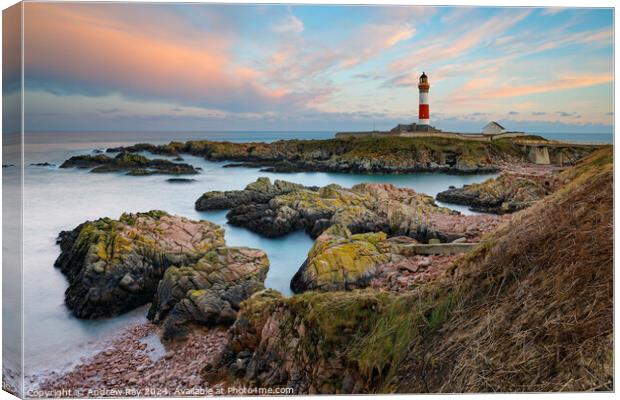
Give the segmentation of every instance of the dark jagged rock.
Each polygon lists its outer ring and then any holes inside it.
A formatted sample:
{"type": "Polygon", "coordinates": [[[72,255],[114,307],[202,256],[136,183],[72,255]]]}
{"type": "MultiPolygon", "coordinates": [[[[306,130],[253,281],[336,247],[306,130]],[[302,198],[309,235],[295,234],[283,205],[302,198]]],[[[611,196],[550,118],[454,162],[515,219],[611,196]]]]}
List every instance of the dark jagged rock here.
{"type": "Polygon", "coordinates": [[[92,168],[90,172],[97,173],[116,172],[125,171],[127,175],[132,175],[136,176],[158,174],[171,174],[175,175],[188,174],[197,174],[198,172],[194,167],[188,164],[176,163],[167,160],[159,159],[149,159],[141,155],[126,152],[122,152],[112,158],[103,154],[74,156],[64,162],[59,168],[92,168]]]}
{"type": "Polygon", "coordinates": [[[40,162],[38,163],[30,163],[30,166],[45,167],[55,166],[56,165],[46,162],[40,162]]]}
{"type": "Polygon", "coordinates": [[[2,168],[7,168],[14,167],[14,165],[12,164],[4,164],[3,163],[2,168]]]}
{"type": "Polygon", "coordinates": [[[259,178],[256,182],[250,183],[245,189],[221,192],[222,191],[213,191],[204,193],[195,203],[196,210],[201,211],[224,209],[229,209],[239,204],[254,203],[262,204],[267,202],[277,195],[288,193],[295,190],[301,189],[316,190],[315,186],[307,188],[302,185],[280,180],[277,180],[272,184],[269,178],[259,178]]]}
{"type": "Polygon", "coordinates": [[[65,294],[65,303],[78,318],[94,318],[114,316],[151,301],[159,281],[167,268],[173,265],[186,265],[194,263],[211,250],[224,245],[223,230],[215,224],[205,221],[198,222],[156,211],[146,213],[124,214],[117,220],[106,218],[83,223],[71,231],[60,232],[58,240],[62,252],[54,264],[67,276],[70,284],[65,294]]]}
{"type": "Polygon", "coordinates": [[[263,283],[269,267],[269,262],[264,252],[255,249],[219,247],[211,251],[192,265],[168,268],[159,286],[148,315],[149,319],[156,323],[163,322],[163,339],[172,339],[186,336],[188,322],[209,325],[228,325],[234,322],[241,303],[255,292],[265,289],[263,283]]]}
{"type": "MultiPolygon", "coordinates": [[[[208,379],[226,379],[227,374],[244,383],[251,382],[262,387],[290,387],[294,394],[319,394],[370,393],[381,376],[371,379],[372,372],[366,371],[366,366],[358,357],[358,353],[351,352],[358,343],[355,339],[370,335],[378,324],[379,316],[390,309],[395,301],[395,296],[378,292],[366,292],[308,293],[286,299],[279,292],[270,289],[256,293],[244,303],[236,321],[230,328],[228,345],[219,361],[204,368],[203,375],[208,379]]],[[[385,354],[390,354],[393,350],[389,349],[385,354]]]]}
{"type": "Polygon", "coordinates": [[[106,152],[110,153],[119,152],[124,152],[137,153],[146,151],[155,154],[159,154],[173,156],[178,156],[180,152],[184,152],[185,144],[178,142],[172,142],[166,145],[154,145],[146,143],[139,143],[131,146],[111,148],[106,149],[106,152]]]}
{"type": "Polygon", "coordinates": [[[196,179],[180,178],[170,178],[165,180],[170,183],[190,183],[198,181],[196,179]]]}
{"type": "MultiPolygon", "coordinates": [[[[224,168],[262,168],[264,164],[259,163],[243,162],[239,163],[233,163],[226,164],[222,167],[224,168]]],[[[263,171],[263,169],[260,170],[263,171]]]]}
{"type": "Polygon", "coordinates": [[[93,168],[99,166],[114,163],[113,159],[102,154],[94,155],[84,155],[74,156],[70,158],[61,164],[60,168],[93,168]]]}
{"type": "Polygon", "coordinates": [[[261,179],[245,190],[225,193],[219,192],[210,192],[203,195],[199,202],[207,200],[210,208],[225,208],[232,207],[226,217],[230,224],[244,227],[267,237],[278,237],[297,230],[304,230],[315,238],[332,225],[339,224],[345,227],[353,233],[377,232],[381,231],[393,236],[409,236],[423,242],[436,237],[445,243],[463,236],[463,226],[454,231],[440,222],[441,218],[453,221],[464,218],[454,211],[437,206],[432,197],[407,189],[396,188],[392,185],[372,184],[359,184],[348,190],[337,185],[328,185],[317,190],[288,183],[281,182],[279,186],[288,188],[284,194],[277,194],[267,179],[261,179]],[[254,186],[270,188],[266,191],[253,190],[254,186]]]}
{"type": "Polygon", "coordinates": [[[461,188],[452,188],[437,194],[437,200],[449,203],[467,205],[474,211],[502,214],[514,212],[525,208],[535,203],[552,192],[556,179],[552,176],[538,176],[508,173],[504,173],[498,177],[490,179],[484,182],[477,184],[466,185],[461,188]]]}

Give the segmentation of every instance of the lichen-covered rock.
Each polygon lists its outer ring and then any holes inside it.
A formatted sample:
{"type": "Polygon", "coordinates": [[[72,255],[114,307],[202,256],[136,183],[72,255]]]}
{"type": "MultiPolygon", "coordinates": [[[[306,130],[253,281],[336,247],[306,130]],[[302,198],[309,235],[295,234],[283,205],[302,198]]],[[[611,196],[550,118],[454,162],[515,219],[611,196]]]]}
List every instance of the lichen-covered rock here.
{"type": "Polygon", "coordinates": [[[352,234],[344,227],[335,224],[317,238],[304,263],[294,276],[291,282],[291,288],[296,294],[309,290],[348,290],[367,286],[370,281],[374,276],[379,266],[386,263],[392,259],[389,243],[386,234],[382,232],[374,233],[352,234]]]}
{"type": "Polygon", "coordinates": [[[229,329],[229,343],[219,363],[206,366],[202,373],[208,378],[222,378],[223,372],[228,372],[241,383],[259,387],[289,387],[296,394],[328,394],[365,393],[380,391],[381,383],[395,374],[399,361],[407,354],[405,345],[417,334],[417,325],[425,326],[424,314],[416,312],[415,296],[396,296],[386,292],[370,291],[307,293],[286,299],[277,291],[267,290],[255,294],[242,304],[237,320],[229,329]]]}
{"type": "Polygon", "coordinates": [[[72,157],[63,163],[59,168],[91,168],[90,172],[97,173],[116,172],[125,171],[127,175],[131,175],[138,176],[142,175],[165,174],[179,175],[188,174],[197,174],[198,172],[194,167],[188,164],[180,163],[176,163],[162,159],[150,159],[141,155],[127,152],[122,152],[114,157],[109,157],[103,154],[91,155],[81,155],[72,157]]]}
{"type": "Polygon", "coordinates": [[[272,184],[269,178],[261,177],[255,182],[248,184],[245,189],[221,192],[222,191],[213,191],[204,193],[195,203],[196,210],[200,211],[224,209],[228,209],[234,207],[239,204],[254,203],[261,204],[267,202],[277,195],[288,193],[292,191],[303,189],[316,190],[316,188],[308,188],[301,185],[281,180],[277,180],[272,184]]]}
{"type": "Polygon", "coordinates": [[[470,206],[470,210],[500,214],[518,211],[531,205],[551,193],[555,185],[553,176],[538,176],[508,173],[504,173],[496,178],[492,178],[481,183],[468,185],[461,188],[449,189],[437,194],[437,200],[445,202],[470,206]]]}
{"type": "Polygon", "coordinates": [[[453,240],[465,235],[464,225],[454,228],[455,223],[463,217],[456,212],[436,205],[432,197],[418,193],[410,189],[399,188],[388,184],[360,184],[348,189],[332,184],[316,190],[305,188],[297,188],[287,193],[273,196],[268,202],[255,202],[249,194],[244,202],[241,196],[237,196],[237,202],[227,215],[228,223],[244,227],[267,237],[278,237],[297,230],[304,230],[313,237],[317,237],[329,227],[338,224],[345,227],[354,233],[377,232],[384,232],[391,236],[409,236],[426,243],[430,238],[437,238],[444,242],[453,240]],[[445,220],[453,221],[453,224],[444,224],[445,220]]]}
{"type": "Polygon", "coordinates": [[[251,193],[244,197],[240,192],[235,194],[236,204],[226,216],[232,225],[242,226],[268,237],[276,237],[298,230],[304,230],[317,239],[306,260],[294,277],[291,283],[292,290],[297,293],[309,290],[347,290],[366,287],[375,276],[378,268],[389,262],[399,261],[403,256],[394,242],[400,237],[407,237],[426,244],[430,241],[449,242],[459,239],[471,242],[477,240],[483,233],[493,229],[503,220],[498,216],[464,216],[446,208],[438,207],[430,196],[384,184],[359,184],[349,190],[333,184],[314,190],[296,186],[285,194],[275,195],[267,202],[254,202],[251,193]]]}
{"type": "Polygon", "coordinates": [[[443,273],[457,257],[456,253],[433,256],[417,256],[412,248],[419,244],[416,240],[405,236],[388,237],[384,232],[353,234],[345,227],[334,224],[317,238],[305,261],[293,277],[291,283],[291,289],[295,294],[313,290],[320,291],[334,291],[351,290],[371,287],[398,292],[431,279],[443,273]]]}
{"type": "Polygon", "coordinates": [[[241,302],[256,292],[264,289],[263,283],[269,267],[269,262],[265,253],[259,250],[240,247],[219,247],[209,252],[194,264],[168,268],[160,282],[147,317],[154,322],[163,324],[163,338],[168,339],[183,337],[187,332],[187,324],[191,322],[208,325],[227,324],[234,322],[241,302]]]}
{"type": "Polygon", "coordinates": [[[62,252],[54,263],[67,277],[70,284],[65,294],[65,303],[78,318],[95,318],[113,316],[130,310],[151,301],[159,281],[168,267],[172,265],[185,265],[194,263],[214,248],[225,246],[224,233],[219,226],[207,221],[193,221],[183,217],[173,216],[161,211],[153,211],[145,213],[124,214],[117,220],[106,218],[85,222],[71,231],[61,231],[58,240],[62,252]]]}

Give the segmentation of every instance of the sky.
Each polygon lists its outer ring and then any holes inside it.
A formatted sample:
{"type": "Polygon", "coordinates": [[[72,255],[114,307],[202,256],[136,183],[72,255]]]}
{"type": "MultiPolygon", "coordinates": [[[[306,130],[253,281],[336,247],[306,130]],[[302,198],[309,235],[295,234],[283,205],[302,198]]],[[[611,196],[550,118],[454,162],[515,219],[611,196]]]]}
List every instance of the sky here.
{"type": "MultiPolygon", "coordinates": [[[[24,28],[24,95],[26,131],[59,130],[293,130],[300,131],[389,129],[397,124],[417,121],[419,75],[425,71],[430,81],[430,124],[444,130],[476,132],[493,119],[508,129],[534,132],[613,132],[613,13],[611,9],[353,6],[220,5],[197,4],[25,3],[24,28]]],[[[5,84],[4,96],[17,96],[5,84]]]]}

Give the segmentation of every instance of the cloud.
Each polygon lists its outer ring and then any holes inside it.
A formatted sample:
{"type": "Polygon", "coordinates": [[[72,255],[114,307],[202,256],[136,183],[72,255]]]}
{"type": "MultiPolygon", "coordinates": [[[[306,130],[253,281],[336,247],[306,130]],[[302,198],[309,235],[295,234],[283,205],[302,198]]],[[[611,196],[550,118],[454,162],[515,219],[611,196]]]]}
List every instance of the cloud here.
{"type": "MultiPolygon", "coordinates": [[[[388,48],[392,47],[399,43],[399,42],[407,40],[414,36],[415,30],[412,26],[408,25],[404,25],[399,29],[392,32],[388,32],[385,39],[383,47],[388,48]]],[[[378,27],[377,26],[378,30],[382,29],[389,30],[389,27],[378,27]]],[[[374,32],[379,34],[382,32],[374,32]]]]}
{"type": "Polygon", "coordinates": [[[191,39],[179,40],[178,32],[180,22],[173,14],[167,19],[159,21],[157,33],[151,35],[148,28],[143,29],[143,25],[150,25],[150,11],[157,17],[157,6],[143,8],[140,16],[126,24],[127,14],[132,8],[121,8],[100,4],[95,7],[87,7],[83,5],[28,3],[25,36],[28,46],[25,58],[25,74],[28,87],[41,88],[58,93],[83,93],[93,95],[120,93],[126,96],[148,100],[163,99],[181,104],[243,111],[258,108],[266,109],[287,103],[284,99],[287,92],[284,87],[268,87],[261,84],[259,73],[251,68],[236,64],[232,56],[234,45],[232,38],[225,35],[214,36],[187,27],[185,32],[191,39]]]}
{"type": "Polygon", "coordinates": [[[511,111],[507,113],[509,114],[507,115],[519,115],[520,113],[516,111],[511,111]]]}
{"type": "Polygon", "coordinates": [[[591,50],[593,47],[608,46],[613,44],[613,29],[604,28],[606,29],[580,31],[578,32],[569,32],[564,29],[557,29],[554,31],[548,31],[543,34],[540,32],[532,32],[524,37],[521,37],[518,41],[514,41],[511,46],[503,48],[505,51],[511,53],[516,57],[522,57],[528,55],[532,55],[556,49],[581,45],[587,45],[591,50]]]}
{"type": "Polygon", "coordinates": [[[602,73],[604,74],[595,74],[567,75],[559,78],[533,84],[521,85],[506,85],[496,90],[492,89],[483,94],[483,98],[490,98],[513,97],[564,90],[580,88],[606,83],[613,82],[613,75],[602,73]]]}
{"type": "Polygon", "coordinates": [[[493,79],[482,83],[478,80],[474,79],[466,83],[461,89],[457,90],[451,100],[454,101],[465,101],[474,99],[479,100],[490,100],[526,96],[543,93],[574,89],[592,86],[606,83],[613,82],[613,75],[606,73],[595,74],[565,75],[555,79],[545,80],[529,84],[516,84],[509,82],[502,84],[495,84],[493,79]],[[474,89],[476,90],[466,90],[462,88],[474,89]],[[468,94],[458,94],[472,92],[468,94]]]}
{"type": "Polygon", "coordinates": [[[104,109],[100,109],[99,112],[103,114],[111,114],[119,112],[120,110],[120,109],[116,107],[114,108],[104,109]]]}
{"type": "Polygon", "coordinates": [[[7,95],[11,92],[17,92],[21,90],[21,41],[15,39],[20,36],[21,28],[21,5],[15,5],[4,10],[2,14],[3,27],[2,28],[2,46],[3,68],[2,74],[3,84],[3,94],[7,95]]]}
{"type": "MultiPolygon", "coordinates": [[[[268,84],[287,87],[289,91],[289,99],[294,98],[298,104],[304,103],[306,107],[319,107],[321,103],[328,103],[339,90],[332,77],[339,72],[351,70],[368,61],[378,58],[385,52],[412,38],[415,34],[415,27],[409,22],[388,22],[381,20],[373,20],[350,30],[342,30],[340,36],[334,35],[328,42],[298,35],[283,35],[277,48],[259,68],[268,84]]],[[[379,74],[356,74],[355,79],[384,79],[379,74]]]]}
{"type": "Polygon", "coordinates": [[[276,24],[272,28],[273,31],[280,34],[296,34],[304,32],[304,25],[302,21],[297,17],[289,10],[289,14],[283,18],[276,24]]]}
{"type": "Polygon", "coordinates": [[[372,23],[367,25],[360,27],[359,32],[353,32],[349,38],[338,44],[338,49],[333,52],[338,55],[340,67],[346,69],[353,67],[375,57],[384,51],[412,38],[417,30],[409,23],[396,24],[390,23],[372,23]]]}
{"type": "Polygon", "coordinates": [[[383,82],[382,85],[383,88],[402,87],[414,87],[418,85],[419,73],[416,72],[412,73],[408,73],[397,75],[383,82]]]}
{"type": "Polygon", "coordinates": [[[577,116],[579,115],[575,112],[555,111],[557,112],[554,112],[562,117],[572,117],[577,116]]]}
{"type": "Polygon", "coordinates": [[[545,112],[532,112],[532,115],[536,116],[540,116],[547,115],[547,113],[545,112]]]}
{"type": "Polygon", "coordinates": [[[444,62],[454,59],[467,53],[478,47],[489,43],[496,37],[505,32],[530,14],[532,10],[524,9],[519,11],[512,10],[487,18],[481,22],[472,18],[460,24],[460,28],[450,29],[425,42],[417,43],[413,51],[404,58],[398,60],[392,64],[392,69],[398,71],[407,70],[422,64],[430,65],[439,61],[444,62]]]}
{"type": "Polygon", "coordinates": [[[354,80],[355,79],[372,80],[382,80],[386,78],[382,75],[378,74],[373,74],[360,73],[353,75],[354,80]]]}
{"type": "Polygon", "coordinates": [[[550,8],[545,8],[541,10],[540,15],[544,16],[548,16],[555,15],[565,10],[565,8],[559,7],[548,7],[550,8]]]}

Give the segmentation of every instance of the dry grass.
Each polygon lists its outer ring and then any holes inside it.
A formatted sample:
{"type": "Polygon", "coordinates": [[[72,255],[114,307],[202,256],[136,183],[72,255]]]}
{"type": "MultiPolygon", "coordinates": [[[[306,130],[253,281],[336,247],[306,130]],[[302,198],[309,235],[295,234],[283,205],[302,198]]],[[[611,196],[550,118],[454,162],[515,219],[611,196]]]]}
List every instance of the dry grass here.
{"type": "Polygon", "coordinates": [[[493,233],[479,250],[461,261],[453,271],[454,275],[441,282],[439,291],[444,293],[459,292],[446,321],[440,328],[411,345],[407,359],[403,361],[393,387],[402,392],[561,391],[613,390],[613,168],[610,149],[604,149],[605,154],[594,154],[584,161],[568,185],[537,205],[515,216],[510,224],[493,233]]]}

